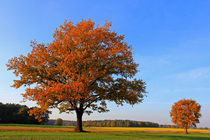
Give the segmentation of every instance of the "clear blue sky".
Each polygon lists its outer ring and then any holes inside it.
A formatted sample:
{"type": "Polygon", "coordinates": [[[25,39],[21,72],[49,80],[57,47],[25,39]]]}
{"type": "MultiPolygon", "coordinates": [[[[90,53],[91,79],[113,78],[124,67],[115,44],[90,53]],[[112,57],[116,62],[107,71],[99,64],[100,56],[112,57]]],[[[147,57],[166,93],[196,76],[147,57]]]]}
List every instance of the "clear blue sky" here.
{"type": "MultiPolygon", "coordinates": [[[[106,0],[102,1],[96,0],[86,0],[82,1],[78,0],[44,0],[17,0],[0,0],[0,78],[0,102],[7,103],[18,103],[22,100],[21,93],[24,92],[24,88],[16,89],[9,87],[15,78],[11,71],[8,72],[5,65],[9,58],[27,53],[32,49],[28,46],[30,41],[36,39],[37,41],[46,43],[52,41],[52,34],[59,25],[64,23],[65,19],[70,20],[76,23],[84,19],[91,19],[98,24],[102,25],[107,21],[112,23],[112,29],[116,31],[120,34],[124,34],[128,43],[133,46],[133,51],[135,60],[139,65],[139,72],[135,77],[142,78],[147,84],[147,88],[148,94],[143,103],[133,106],[127,105],[117,107],[114,103],[109,103],[110,112],[101,114],[96,112],[90,116],[84,116],[84,120],[88,119],[127,119],[157,122],[163,124],[172,124],[169,114],[172,104],[180,99],[187,98],[193,99],[202,105],[200,125],[210,127],[210,31],[210,0],[123,0],[106,0]]],[[[67,120],[75,120],[75,114],[58,114],[58,111],[53,110],[53,114],[49,117],[54,118],[60,117],[67,120]]],[[[35,103],[27,102],[21,103],[32,107],[35,103]]]]}

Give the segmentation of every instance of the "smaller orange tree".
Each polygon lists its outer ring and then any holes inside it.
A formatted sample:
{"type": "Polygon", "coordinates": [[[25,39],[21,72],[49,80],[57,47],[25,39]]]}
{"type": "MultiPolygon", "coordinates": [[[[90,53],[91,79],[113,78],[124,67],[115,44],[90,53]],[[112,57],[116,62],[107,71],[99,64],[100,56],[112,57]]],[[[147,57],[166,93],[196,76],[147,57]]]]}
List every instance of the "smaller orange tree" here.
{"type": "Polygon", "coordinates": [[[196,127],[196,123],[199,123],[199,118],[201,117],[200,110],[201,106],[195,101],[190,99],[182,99],[184,100],[179,100],[177,103],[176,101],[172,107],[170,114],[171,117],[173,122],[174,123],[178,126],[185,129],[185,134],[189,134],[188,133],[187,129],[192,126],[196,127]]]}

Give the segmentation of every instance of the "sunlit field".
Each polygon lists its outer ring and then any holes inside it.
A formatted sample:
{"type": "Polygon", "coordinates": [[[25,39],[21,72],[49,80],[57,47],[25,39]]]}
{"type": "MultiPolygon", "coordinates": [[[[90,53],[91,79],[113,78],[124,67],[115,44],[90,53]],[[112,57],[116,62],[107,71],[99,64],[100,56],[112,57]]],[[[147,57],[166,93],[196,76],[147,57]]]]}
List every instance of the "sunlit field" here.
{"type": "Polygon", "coordinates": [[[189,133],[191,133],[187,135],[183,134],[184,130],[180,129],[168,128],[139,128],[131,127],[133,128],[121,127],[87,127],[83,128],[88,132],[83,133],[79,133],[73,132],[74,128],[75,127],[55,126],[32,125],[19,125],[13,124],[7,125],[9,124],[2,125],[1,123],[0,128],[0,139],[35,139],[45,139],[54,140],[61,139],[59,140],[68,139],[83,139],[87,140],[96,139],[103,139],[108,140],[112,139],[114,140],[123,139],[133,140],[137,139],[168,140],[172,139],[181,140],[196,140],[201,139],[205,140],[210,139],[210,130],[190,129],[189,128],[189,133]]]}

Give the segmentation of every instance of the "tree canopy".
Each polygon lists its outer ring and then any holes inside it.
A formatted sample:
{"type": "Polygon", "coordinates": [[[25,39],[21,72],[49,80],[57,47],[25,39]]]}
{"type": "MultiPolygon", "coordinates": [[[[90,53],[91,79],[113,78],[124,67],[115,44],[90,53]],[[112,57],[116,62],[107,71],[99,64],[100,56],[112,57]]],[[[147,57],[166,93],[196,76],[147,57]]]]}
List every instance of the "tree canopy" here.
{"type": "MultiPolygon", "coordinates": [[[[76,131],[82,131],[82,117],[83,113],[92,113],[92,111],[104,112],[108,111],[106,105],[106,101],[112,101],[119,105],[123,105],[123,103],[134,104],[142,102],[145,92],[145,83],[140,79],[134,79],[134,77],[137,72],[137,64],[134,62],[132,54],[132,49],[126,42],[123,35],[119,35],[110,29],[111,25],[110,23],[106,23],[101,27],[90,20],[85,21],[83,20],[75,25],[70,21],[65,21],[64,25],[60,25],[55,31],[52,42],[47,44],[40,44],[35,41],[31,42],[32,51],[25,56],[23,55],[10,59],[7,65],[8,70],[13,70],[18,79],[14,81],[13,87],[18,88],[24,85],[27,87],[23,96],[25,100],[29,100],[36,101],[40,107],[39,111],[45,111],[50,108],[58,108],[62,112],[66,112],[75,111],[77,115],[77,122],[76,131]]],[[[37,110],[33,110],[35,114],[38,115],[37,110]]]]}
{"type": "Polygon", "coordinates": [[[62,126],[63,124],[63,120],[60,118],[56,119],[56,120],[54,124],[55,125],[62,126]]]}
{"type": "Polygon", "coordinates": [[[177,103],[176,101],[172,107],[170,114],[171,117],[173,122],[178,126],[185,129],[185,133],[187,134],[188,133],[187,129],[192,126],[196,127],[196,123],[199,123],[199,118],[201,117],[200,110],[201,106],[195,101],[190,99],[182,99],[184,100],[179,100],[177,103]]]}

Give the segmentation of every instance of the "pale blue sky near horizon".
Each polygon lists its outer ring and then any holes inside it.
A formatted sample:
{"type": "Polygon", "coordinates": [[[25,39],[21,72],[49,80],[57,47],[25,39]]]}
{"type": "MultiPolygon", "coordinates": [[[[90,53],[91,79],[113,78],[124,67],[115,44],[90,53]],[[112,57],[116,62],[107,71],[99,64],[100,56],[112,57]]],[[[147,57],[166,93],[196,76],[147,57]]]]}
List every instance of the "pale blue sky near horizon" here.
{"type": "MultiPolygon", "coordinates": [[[[134,77],[142,79],[146,82],[148,95],[143,102],[134,106],[126,105],[117,107],[114,103],[107,104],[111,112],[105,113],[94,113],[89,116],[85,115],[83,120],[88,120],[95,119],[99,120],[104,119],[125,119],[157,122],[161,124],[172,124],[169,114],[169,112],[173,103],[183,98],[196,100],[202,106],[201,111],[202,115],[199,126],[202,127],[210,127],[210,45],[210,0],[178,0],[174,1],[164,0],[114,0],[99,1],[95,0],[79,0],[75,1],[71,0],[62,0],[58,1],[54,0],[34,0],[30,1],[26,0],[0,0],[0,73],[0,102],[7,103],[19,103],[22,99],[21,93],[24,92],[24,88],[16,89],[10,87],[12,81],[16,78],[11,71],[8,71],[5,65],[10,58],[23,54],[27,54],[32,49],[29,47],[31,39],[46,43],[53,41],[52,34],[59,25],[63,24],[65,19],[70,20],[74,23],[80,22],[82,19],[86,20],[91,19],[97,24],[102,25],[107,21],[112,23],[112,29],[120,34],[124,34],[129,45],[133,47],[134,60],[139,64],[139,73],[134,77]]],[[[75,120],[75,114],[59,114],[57,110],[53,110],[53,114],[49,118],[54,119],[59,117],[66,120],[75,120]]],[[[36,105],[30,102],[20,103],[30,106],[36,105]]]]}

